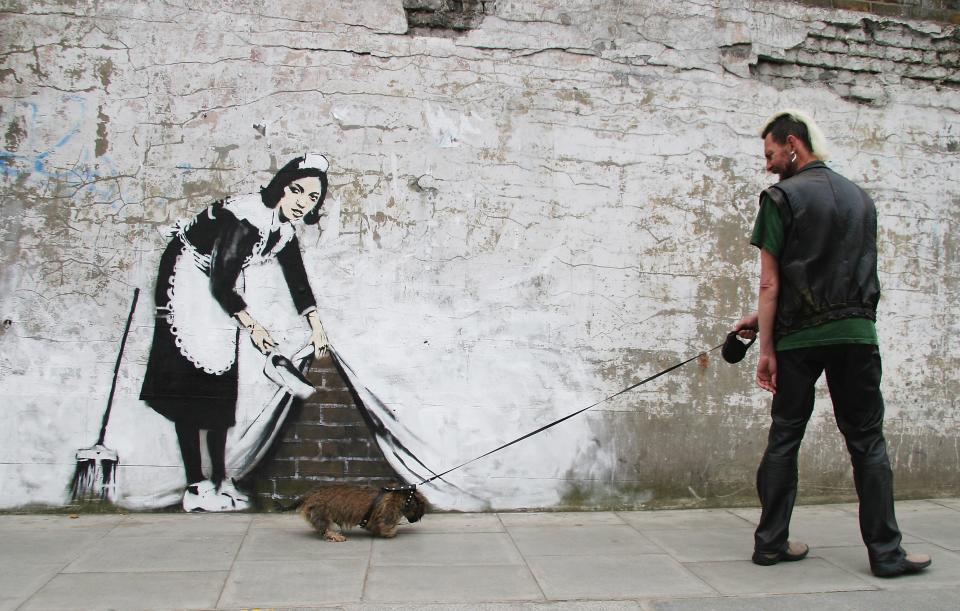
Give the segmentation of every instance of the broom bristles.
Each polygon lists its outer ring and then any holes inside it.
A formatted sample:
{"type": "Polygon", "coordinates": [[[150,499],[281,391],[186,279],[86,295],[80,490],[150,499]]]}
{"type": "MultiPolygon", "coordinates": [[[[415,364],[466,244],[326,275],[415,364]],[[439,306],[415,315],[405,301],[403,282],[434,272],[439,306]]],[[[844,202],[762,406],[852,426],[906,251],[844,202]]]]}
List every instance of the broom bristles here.
{"type": "Polygon", "coordinates": [[[82,457],[83,450],[79,454],[71,486],[72,502],[93,502],[114,501],[116,488],[115,477],[117,462],[116,458],[89,457],[82,457]]]}

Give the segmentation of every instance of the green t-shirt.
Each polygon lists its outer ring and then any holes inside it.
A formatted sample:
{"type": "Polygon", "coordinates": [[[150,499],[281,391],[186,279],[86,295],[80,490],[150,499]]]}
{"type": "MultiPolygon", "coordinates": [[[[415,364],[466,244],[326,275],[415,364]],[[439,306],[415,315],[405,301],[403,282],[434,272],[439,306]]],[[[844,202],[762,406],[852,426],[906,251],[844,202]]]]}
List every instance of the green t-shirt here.
{"type": "MultiPolygon", "coordinates": [[[[875,322],[867,318],[858,317],[836,320],[796,331],[784,336],[776,342],[775,349],[779,351],[801,348],[840,344],[878,344],[875,322]]],[[[764,195],[751,237],[751,244],[768,252],[776,258],[780,256],[784,243],[784,232],[782,219],[777,206],[770,198],[764,195]]]]}

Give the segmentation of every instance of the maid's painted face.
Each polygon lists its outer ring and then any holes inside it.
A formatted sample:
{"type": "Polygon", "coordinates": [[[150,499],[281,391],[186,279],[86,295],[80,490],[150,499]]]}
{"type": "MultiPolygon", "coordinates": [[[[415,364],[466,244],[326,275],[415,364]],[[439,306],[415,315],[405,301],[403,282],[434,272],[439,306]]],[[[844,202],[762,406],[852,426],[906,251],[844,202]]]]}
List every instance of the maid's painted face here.
{"type": "Polygon", "coordinates": [[[300,220],[320,203],[322,186],[319,177],[307,176],[294,181],[287,185],[278,203],[279,210],[283,218],[287,220],[300,220]]]}

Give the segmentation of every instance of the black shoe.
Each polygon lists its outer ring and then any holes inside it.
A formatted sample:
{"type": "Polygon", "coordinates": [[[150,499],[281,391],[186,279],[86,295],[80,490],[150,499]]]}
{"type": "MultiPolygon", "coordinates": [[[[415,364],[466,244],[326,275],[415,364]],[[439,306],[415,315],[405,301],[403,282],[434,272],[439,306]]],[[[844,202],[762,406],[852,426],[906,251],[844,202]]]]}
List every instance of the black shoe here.
{"type": "Polygon", "coordinates": [[[786,561],[798,561],[804,559],[807,555],[810,547],[805,544],[797,542],[788,542],[787,549],[779,552],[768,553],[756,551],[752,557],[752,561],[756,564],[763,566],[769,566],[786,561]]]}
{"type": "Polygon", "coordinates": [[[932,562],[932,558],[928,555],[922,554],[907,554],[899,563],[891,567],[871,567],[873,574],[878,577],[893,577],[910,574],[917,573],[930,566],[932,562]]]}

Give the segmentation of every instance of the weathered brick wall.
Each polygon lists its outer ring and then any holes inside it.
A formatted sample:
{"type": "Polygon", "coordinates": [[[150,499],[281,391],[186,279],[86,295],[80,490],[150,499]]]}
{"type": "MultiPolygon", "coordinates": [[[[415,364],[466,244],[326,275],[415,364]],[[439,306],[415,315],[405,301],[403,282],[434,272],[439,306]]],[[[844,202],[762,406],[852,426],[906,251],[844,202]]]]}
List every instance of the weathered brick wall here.
{"type": "Polygon", "coordinates": [[[403,0],[403,5],[406,15],[409,28],[408,34],[413,35],[420,33],[430,32],[434,34],[441,33],[447,33],[451,35],[477,27],[483,19],[485,15],[493,13],[496,0],[403,0]]]}
{"type": "Polygon", "coordinates": [[[817,7],[821,7],[871,13],[875,15],[894,18],[903,18],[929,20],[951,23],[960,23],[960,3],[955,0],[792,0],[800,4],[817,7]]]}
{"type": "MultiPolygon", "coordinates": [[[[734,0],[506,0],[488,1],[416,0],[165,2],[35,0],[0,4],[0,126],[4,131],[0,168],[0,392],[7,401],[0,428],[0,504],[60,504],[79,448],[98,430],[132,286],[150,292],[170,225],[225,195],[255,191],[285,161],[310,149],[330,155],[331,187],[321,228],[302,228],[300,242],[327,333],[360,375],[415,433],[430,469],[442,470],[712,346],[755,301],[756,251],[747,244],[758,191],[767,185],[756,128],[774,108],[809,108],[828,135],[836,167],[865,187],[879,204],[882,297],[880,316],[890,443],[900,495],[957,494],[960,359],[957,337],[960,130],[955,3],[786,2],[734,0]]],[[[712,356],[454,475],[474,496],[449,496],[449,507],[596,507],[753,502],[752,481],[768,418],[769,398],[752,384],[751,360],[730,367],[712,356]]],[[[330,378],[314,402],[294,411],[256,492],[287,497],[318,481],[388,477],[338,382],[330,378]]],[[[119,453],[125,483],[182,478],[171,426],[137,400],[154,315],[146,302],[132,329],[107,440],[119,453]]],[[[800,461],[805,491],[833,499],[853,497],[848,461],[822,390],[800,461]]],[[[280,279],[261,304],[267,320],[292,307],[280,279]]],[[[293,344],[305,322],[293,312],[269,328],[293,344]]],[[[243,380],[264,378],[253,364],[243,380]]]]}
{"type": "MultiPolygon", "coordinates": [[[[436,30],[453,32],[471,29],[477,25],[485,15],[495,13],[496,0],[402,0],[410,28],[416,31],[436,30]]],[[[796,3],[809,6],[862,12],[884,17],[939,21],[950,23],[960,23],[960,3],[956,0],[789,0],[796,3]]]]}
{"type": "Polygon", "coordinates": [[[270,510],[286,505],[315,486],[331,483],[345,483],[379,486],[398,481],[396,475],[383,455],[364,420],[356,398],[328,354],[319,360],[312,362],[306,375],[318,391],[307,400],[294,400],[286,421],[272,447],[260,464],[240,484],[254,495],[258,508],[270,510]]]}
{"type": "Polygon", "coordinates": [[[928,85],[947,90],[960,90],[960,49],[957,29],[947,36],[915,29],[908,24],[864,19],[857,24],[835,23],[808,34],[803,42],[776,55],[760,54],[750,71],[761,81],[782,89],[796,86],[797,82],[824,85],[845,100],[876,105],[886,103],[885,83],[895,79],[907,88],[920,88],[928,85]]]}

